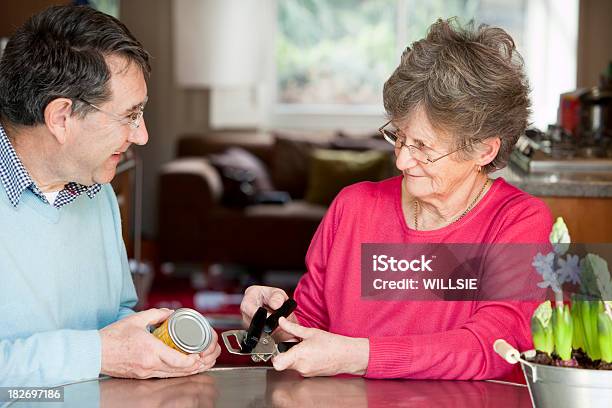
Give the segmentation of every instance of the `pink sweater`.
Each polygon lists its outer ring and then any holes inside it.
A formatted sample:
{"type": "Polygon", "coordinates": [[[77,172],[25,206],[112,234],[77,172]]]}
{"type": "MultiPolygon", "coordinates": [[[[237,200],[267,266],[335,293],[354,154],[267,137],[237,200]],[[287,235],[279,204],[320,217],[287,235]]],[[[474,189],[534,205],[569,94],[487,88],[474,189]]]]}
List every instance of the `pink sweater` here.
{"type": "Polygon", "coordinates": [[[498,178],[480,202],[462,219],[446,227],[432,231],[415,231],[406,226],[401,206],[401,175],[381,182],[362,182],[346,188],[336,197],[314,236],[306,256],[307,272],[300,281],[294,295],[298,305],[296,316],[302,325],[321,329],[346,336],[369,338],[370,352],[366,378],[450,379],[476,380],[498,378],[520,381],[520,369],[513,367],[493,352],[492,343],[499,338],[504,338],[520,350],[531,349],[530,318],[536,304],[529,303],[449,301],[429,302],[407,301],[365,301],[361,299],[360,266],[361,243],[451,243],[532,243],[547,242],[552,225],[550,212],[544,203],[498,178]]]}

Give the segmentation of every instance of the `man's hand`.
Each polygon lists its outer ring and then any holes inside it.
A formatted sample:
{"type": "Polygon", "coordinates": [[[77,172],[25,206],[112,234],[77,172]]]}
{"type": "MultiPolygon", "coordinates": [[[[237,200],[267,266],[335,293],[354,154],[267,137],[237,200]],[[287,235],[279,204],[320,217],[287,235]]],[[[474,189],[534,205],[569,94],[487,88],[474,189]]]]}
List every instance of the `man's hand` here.
{"type": "Polygon", "coordinates": [[[213,341],[207,350],[199,354],[185,355],[167,346],[148,331],[147,326],[161,323],[171,315],[173,311],[168,309],[150,309],[125,318],[106,327],[100,331],[102,347],[102,362],[101,373],[109,376],[127,378],[176,377],[195,374],[207,370],[213,366],[221,350],[217,340],[217,335],[213,331],[213,341]]]}
{"type": "Polygon", "coordinates": [[[280,328],[290,335],[303,340],[299,344],[286,351],[275,356],[272,361],[275,369],[279,371],[290,369],[297,370],[303,377],[324,376],[331,376],[344,373],[348,374],[361,375],[365,374],[367,368],[369,356],[369,340],[365,338],[353,338],[330,333],[322,330],[303,327],[282,317],[279,321],[280,328]]]}
{"type": "MultiPolygon", "coordinates": [[[[243,320],[245,327],[249,326],[253,316],[260,306],[267,309],[271,312],[281,307],[284,302],[289,298],[284,290],[277,288],[262,286],[250,286],[246,291],[240,307],[243,320]]],[[[280,328],[275,331],[274,336],[277,341],[283,341],[294,337],[285,333],[280,328]]],[[[298,322],[293,312],[287,319],[291,321],[298,322]]]]}

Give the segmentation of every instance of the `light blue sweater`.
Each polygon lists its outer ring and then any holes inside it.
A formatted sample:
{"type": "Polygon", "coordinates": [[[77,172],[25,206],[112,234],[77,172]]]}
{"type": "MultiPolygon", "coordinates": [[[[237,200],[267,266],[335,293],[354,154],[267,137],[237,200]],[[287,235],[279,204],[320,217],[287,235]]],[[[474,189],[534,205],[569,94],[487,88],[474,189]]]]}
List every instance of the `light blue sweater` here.
{"type": "Polygon", "coordinates": [[[101,362],[101,344],[98,330],[130,314],[137,300],[129,269],[121,231],[119,211],[115,195],[110,185],[104,185],[99,193],[92,198],[83,193],[69,204],[58,209],[44,202],[28,189],[24,191],[17,208],[11,204],[4,189],[0,188],[0,386],[53,386],[99,376],[101,362]]]}

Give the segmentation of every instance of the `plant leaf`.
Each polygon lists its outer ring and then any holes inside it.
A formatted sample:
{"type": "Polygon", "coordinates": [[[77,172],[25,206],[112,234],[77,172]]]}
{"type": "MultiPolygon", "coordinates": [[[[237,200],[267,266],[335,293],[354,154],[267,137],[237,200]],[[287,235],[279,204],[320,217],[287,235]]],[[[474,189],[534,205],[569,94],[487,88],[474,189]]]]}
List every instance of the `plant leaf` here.
{"type": "Polygon", "coordinates": [[[581,289],[583,294],[605,300],[612,300],[612,283],[606,260],[597,255],[589,253],[584,257],[580,263],[581,272],[580,279],[581,289]]]}
{"type": "Polygon", "coordinates": [[[562,217],[558,217],[555,223],[549,236],[549,241],[553,244],[555,252],[559,255],[563,255],[569,249],[569,245],[571,242],[571,238],[567,227],[562,217]]]}
{"type": "Polygon", "coordinates": [[[572,360],[573,321],[568,305],[566,305],[562,307],[556,307],[553,309],[552,318],[553,331],[555,346],[555,352],[563,361],[572,360]]]}
{"type": "Polygon", "coordinates": [[[600,349],[601,353],[601,358],[604,362],[608,363],[612,363],[612,319],[605,311],[599,312],[598,320],[599,342],[600,349]]]}
{"type": "Polygon", "coordinates": [[[551,301],[546,301],[541,304],[538,307],[534,312],[531,321],[531,327],[532,337],[535,349],[548,354],[551,355],[554,350],[553,328],[550,323],[552,314],[551,301]]]}

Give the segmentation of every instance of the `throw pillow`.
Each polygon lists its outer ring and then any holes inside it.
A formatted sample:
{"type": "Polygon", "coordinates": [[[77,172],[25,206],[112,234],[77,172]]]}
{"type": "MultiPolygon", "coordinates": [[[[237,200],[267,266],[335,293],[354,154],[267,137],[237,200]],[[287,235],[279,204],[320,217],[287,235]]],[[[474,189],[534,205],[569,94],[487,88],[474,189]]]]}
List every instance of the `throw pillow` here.
{"type": "Polygon", "coordinates": [[[245,149],[234,147],[228,149],[220,154],[213,154],[208,156],[209,161],[218,171],[221,177],[223,184],[223,190],[222,203],[227,206],[241,208],[252,203],[256,194],[263,191],[268,191],[272,190],[272,184],[267,171],[263,163],[256,157],[245,149]]]}
{"type": "Polygon", "coordinates": [[[266,167],[260,159],[245,149],[237,147],[232,147],[219,154],[211,154],[208,157],[212,165],[221,170],[220,172],[223,173],[228,169],[233,172],[245,172],[251,174],[253,179],[252,181],[255,187],[259,191],[273,190],[272,183],[266,167]]]}
{"type": "Polygon", "coordinates": [[[313,151],[310,164],[309,182],[305,200],[314,204],[329,205],[342,188],[360,181],[380,181],[385,177],[390,154],[379,151],[358,152],[350,151],[317,149],[313,151]]]}

